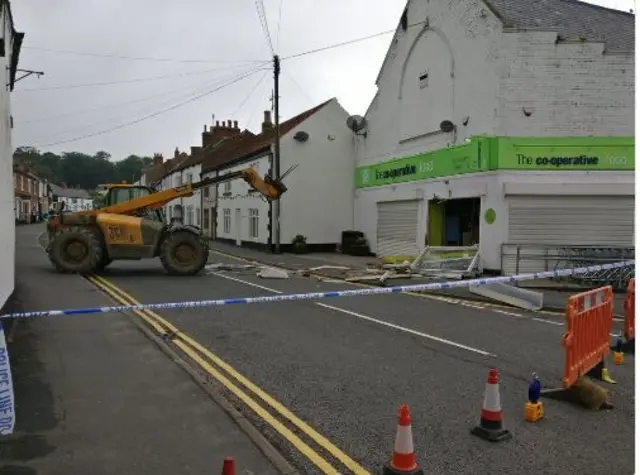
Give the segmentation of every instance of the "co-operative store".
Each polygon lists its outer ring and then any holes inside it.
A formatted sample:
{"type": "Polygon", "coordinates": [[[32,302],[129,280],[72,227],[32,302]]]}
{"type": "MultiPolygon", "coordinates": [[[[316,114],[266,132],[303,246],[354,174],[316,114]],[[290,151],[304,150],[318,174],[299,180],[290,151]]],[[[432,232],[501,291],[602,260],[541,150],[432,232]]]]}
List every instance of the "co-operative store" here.
{"type": "Polygon", "coordinates": [[[603,246],[633,246],[634,231],[634,139],[626,137],[474,137],[462,145],[412,156],[398,158],[356,169],[355,224],[369,239],[373,251],[380,256],[415,255],[426,246],[463,246],[479,243],[482,267],[487,270],[513,272],[504,261],[503,255],[508,245],[603,246]]]}

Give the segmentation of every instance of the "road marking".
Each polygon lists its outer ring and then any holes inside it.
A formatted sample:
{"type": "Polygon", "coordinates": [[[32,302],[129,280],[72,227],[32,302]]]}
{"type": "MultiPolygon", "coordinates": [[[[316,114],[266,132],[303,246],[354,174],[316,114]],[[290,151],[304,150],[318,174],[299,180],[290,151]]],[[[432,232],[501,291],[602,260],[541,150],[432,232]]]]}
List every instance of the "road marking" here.
{"type": "MultiPolygon", "coordinates": [[[[447,303],[470,307],[498,311],[495,309],[511,309],[514,307],[490,302],[476,302],[464,299],[445,297],[429,294],[425,294],[414,292],[405,292],[402,294],[406,295],[440,301],[447,303]]],[[[245,263],[272,267],[284,270],[290,270],[273,265],[249,259],[246,259],[232,254],[216,250],[209,250],[209,252],[215,254],[245,263]]],[[[350,285],[368,288],[378,288],[364,283],[352,282],[348,282],[342,279],[329,279],[324,282],[342,283],[346,285],[350,285]]],[[[562,311],[539,310],[534,313],[564,317],[565,313],[562,311]]],[[[624,318],[613,316],[613,321],[623,322],[624,318]]],[[[311,273],[310,275],[325,279],[323,276],[311,273]]]]}
{"type": "MultiPolygon", "coordinates": [[[[319,302],[314,302],[315,305],[336,311],[384,326],[407,333],[444,344],[485,356],[494,357],[498,357],[495,354],[446,339],[425,333],[406,327],[398,325],[382,320],[371,317],[355,312],[319,302]]],[[[226,279],[278,294],[282,294],[283,292],[263,286],[258,284],[215,272],[209,274],[214,275],[226,279]]]]}
{"type": "MultiPolygon", "coordinates": [[[[333,474],[340,473],[303,441],[221,373],[207,362],[204,357],[224,371],[276,411],[283,417],[287,419],[322,448],[332,455],[354,473],[360,475],[371,475],[365,469],[272,397],[202,345],[156,313],[150,310],[144,310],[140,316],[162,334],[168,334],[167,330],[175,336],[174,343],[183,351],[207,373],[232,392],[260,417],[271,426],[324,473],[333,474]]],[[[111,282],[101,277],[91,276],[89,280],[121,303],[139,305],[139,301],[111,282]]]]}

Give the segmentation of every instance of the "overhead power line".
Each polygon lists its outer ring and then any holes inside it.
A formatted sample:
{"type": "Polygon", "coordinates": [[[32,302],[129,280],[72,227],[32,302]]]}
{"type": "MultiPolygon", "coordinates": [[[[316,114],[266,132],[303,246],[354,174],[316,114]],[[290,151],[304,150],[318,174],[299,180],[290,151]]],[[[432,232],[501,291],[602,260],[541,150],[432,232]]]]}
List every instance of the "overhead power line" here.
{"type": "MultiPolygon", "coordinates": [[[[189,63],[244,63],[244,64],[269,62],[271,60],[253,60],[231,61],[201,60],[185,60],[165,58],[157,58],[135,57],[89,52],[79,52],[58,50],[38,47],[23,47],[23,49],[29,49],[46,51],[65,54],[111,58],[152,61],[178,62],[189,63]]],[[[291,59],[329,50],[340,47],[362,42],[396,32],[398,28],[394,28],[366,36],[353,39],[289,55],[281,58],[281,60],[291,59]]],[[[408,25],[408,28],[419,26],[424,26],[424,21],[408,25]]],[[[260,16],[261,26],[262,21],[260,16]]]]}
{"type": "Polygon", "coordinates": [[[101,135],[131,126],[160,115],[171,111],[202,98],[212,94],[224,88],[232,85],[265,69],[259,66],[253,70],[238,77],[222,85],[197,95],[166,108],[157,111],[134,120],[129,121],[107,129],[65,140],[50,143],[34,145],[37,147],[48,147],[70,143],[101,135]]]}
{"type": "MultiPolygon", "coordinates": [[[[166,79],[180,77],[206,74],[219,71],[233,69],[240,67],[239,64],[235,66],[230,66],[197,71],[173,74],[139,78],[92,83],[69,85],[54,86],[39,88],[33,88],[20,90],[14,92],[25,92],[42,91],[67,89],[115,85],[149,81],[166,79]]],[[[264,62],[261,64],[265,64],[269,62],[264,62]]]]}
{"type": "Polygon", "coordinates": [[[245,98],[239,105],[232,115],[235,118],[244,105],[246,104],[256,91],[257,91],[264,80],[268,73],[268,69],[265,72],[259,79],[255,86],[251,88],[248,94],[245,98]]]}
{"type": "MultiPolygon", "coordinates": [[[[122,102],[112,103],[102,106],[78,110],[52,115],[17,121],[15,121],[15,124],[25,124],[36,123],[59,118],[75,116],[116,108],[122,107],[143,102],[160,97],[170,95],[179,92],[184,92],[185,88],[183,84],[182,86],[144,97],[122,102]]],[[[205,85],[209,85],[213,82],[211,79],[203,81],[188,87],[189,89],[198,88],[205,85]]]]}
{"type": "Polygon", "coordinates": [[[130,56],[101,53],[89,52],[83,52],[67,50],[61,50],[43,47],[23,46],[22,49],[72,55],[81,56],[86,56],[113,59],[144,61],[166,62],[187,63],[255,63],[262,62],[262,60],[244,60],[240,61],[232,60],[195,59],[160,58],[156,57],[130,56]]]}
{"type": "MultiPolygon", "coordinates": [[[[384,31],[378,33],[334,44],[286,56],[283,57],[282,60],[286,60],[300,57],[333,49],[340,47],[345,46],[372,39],[396,32],[397,28],[393,29],[384,31]]],[[[425,22],[419,22],[407,26],[407,28],[418,26],[423,26],[425,22]]]]}
{"type": "Polygon", "coordinates": [[[279,50],[279,42],[281,27],[282,10],[283,4],[283,0],[280,0],[278,12],[277,35],[276,33],[276,50],[279,50]]]}
{"type": "Polygon", "coordinates": [[[265,11],[264,4],[263,0],[255,0],[255,3],[259,19],[268,44],[270,50],[273,56],[275,54],[275,50],[274,50],[268,25],[268,23],[265,11]]]}

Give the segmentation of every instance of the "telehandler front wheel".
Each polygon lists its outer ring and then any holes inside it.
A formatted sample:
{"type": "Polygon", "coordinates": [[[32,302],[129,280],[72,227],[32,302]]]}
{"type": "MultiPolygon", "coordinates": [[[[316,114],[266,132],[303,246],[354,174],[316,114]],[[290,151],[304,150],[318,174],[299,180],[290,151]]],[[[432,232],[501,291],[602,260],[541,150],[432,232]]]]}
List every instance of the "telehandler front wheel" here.
{"type": "Polygon", "coordinates": [[[196,274],[202,270],[208,261],[209,248],[205,240],[194,233],[187,231],[175,231],[167,236],[161,246],[160,253],[160,258],[166,272],[170,275],[187,276],[191,276],[196,274]]]}
{"type": "Polygon", "coordinates": [[[101,261],[103,257],[103,248],[97,232],[89,227],[75,226],[71,226],[58,230],[49,246],[49,258],[59,273],[68,273],[89,274],[93,272],[101,261]]]}

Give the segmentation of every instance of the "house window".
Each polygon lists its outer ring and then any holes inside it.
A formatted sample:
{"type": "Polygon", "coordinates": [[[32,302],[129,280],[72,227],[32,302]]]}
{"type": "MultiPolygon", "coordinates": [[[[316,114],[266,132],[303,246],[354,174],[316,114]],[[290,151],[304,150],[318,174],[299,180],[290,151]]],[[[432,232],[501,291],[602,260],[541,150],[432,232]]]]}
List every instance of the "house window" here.
{"type": "Polygon", "coordinates": [[[182,176],[179,174],[177,174],[174,179],[175,185],[173,186],[178,187],[182,185],[182,176]]]}
{"type": "Polygon", "coordinates": [[[203,228],[207,231],[209,230],[209,225],[210,227],[209,220],[209,208],[205,208],[202,220],[203,224],[203,228]]]}
{"type": "Polygon", "coordinates": [[[259,210],[255,208],[249,208],[249,233],[251,238],[259,238],[259,210]]]}
{"type": "Polygon", "coordinates": [[[186,224],[191,225],[193,225],[193,206],[189,205],[190,206],[187,206],[186,220],[186,224]]]}
{"type": "Polygon", "coordinates": [[[223,233],[226,234],[230,234],[231,226],[231,211],[229,208],[225,208],[224,210],[223,208],[223,233]]]}
{"type": "Polygon", "coordinates": [[[204,198],[209,198],[210,194],[210,187],[208,186],[204,188],[203,191],[204,198]]]}
{"type": "Polygon", "coordinates": [[[186,176],[186,182],[188,183],[192,183],[192,173],[187,173],[186,176]]]}
{"type": "Polygon", "coordinates": [[[223,193],[231,193],[231,183],[232,182],[228,181],[224,183],[223,193]]]}
{"type": "Polygon", "coordinates": [[[196,206],[195,211],[196,225],[199,226],[201,226],[201,219],[200,208],[196,206]]]}

